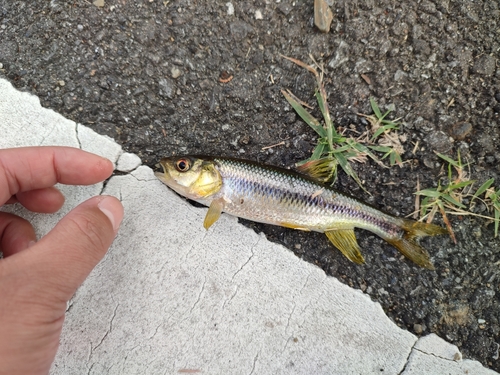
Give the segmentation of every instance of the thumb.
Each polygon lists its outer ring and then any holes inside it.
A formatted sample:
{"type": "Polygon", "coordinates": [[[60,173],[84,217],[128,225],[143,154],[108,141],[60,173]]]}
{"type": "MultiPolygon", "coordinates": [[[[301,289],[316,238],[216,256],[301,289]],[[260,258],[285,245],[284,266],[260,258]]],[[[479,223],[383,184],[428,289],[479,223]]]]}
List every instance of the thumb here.
{"type": "Polygon", "coordinates": [[[99,196],[90,199],[78,206],[69,213],[44,237],[37,243],[30,248],[20,253],[29,257],[31,278],[41,281],[44,288],[40,290],[41,294],[47,293],[46,298],[55,302],[67,302],[95,266],[103,257],[116,235],[124,213],[121,203],[116,198],[108,196],[99,196]]]}
{"type": "Polygon", "coordinates": [[[3,259],[0,263],[0,295],[2,299],[0,306],[0,374],[24,374],[47,373],[54,358],[57,348],[67,302],[94,267],[102,258],[113,241],[123,216],[123,207],[115,197],[100,196],[92,198],[81,204],[69,213],[44,237],[37,243],[26,249],[3,259]]]}

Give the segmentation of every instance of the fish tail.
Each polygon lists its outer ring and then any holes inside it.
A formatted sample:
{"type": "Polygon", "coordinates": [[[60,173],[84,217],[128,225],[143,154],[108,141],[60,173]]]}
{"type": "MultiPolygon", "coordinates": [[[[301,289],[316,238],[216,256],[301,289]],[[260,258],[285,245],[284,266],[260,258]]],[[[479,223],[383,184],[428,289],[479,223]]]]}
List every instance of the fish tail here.
{"type": "Polygon", "coordinates": [[[386,241],[396,248],[405,256],[417,264],[427,269],[434,270],[434,267],[430,259],[429,253],[416,242],[416,238],[427,236],[433,236],[447,233],[447,230],[437,225],[419,222],[411,220],[403,219],[401,226],[405,233],[401,237],[393,238],[387,238],[386,241]]]}

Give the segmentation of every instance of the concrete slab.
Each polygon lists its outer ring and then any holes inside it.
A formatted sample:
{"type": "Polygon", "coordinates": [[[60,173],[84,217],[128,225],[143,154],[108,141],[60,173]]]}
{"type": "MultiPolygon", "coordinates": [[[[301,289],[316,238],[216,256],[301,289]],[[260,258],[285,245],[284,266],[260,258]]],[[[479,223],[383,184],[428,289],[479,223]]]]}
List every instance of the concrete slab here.
{"type": "MultiPolygon", "coordinates": [[[[70,301],[58,355],[52,369],[51,374],[165,374],[188,373],[219,374],[464,374],[496,374],[474,361],[461,361],[460,353],[443,340],[431,335],[421,339],[399,328],[387,318],[378,304],[359,291],[347,287],[318,268],[297,258],[293,253],[238,223],[235,218],[225,215],[207,232],[201,227],[206,209],[193,207],[158,182],[149,167],[137,166],[137,159],[126,155],[123,170],[132,170],[127,174],[110,178],[103,193],[117,196],[125,205],[125,216],[119,234],[107,255],[70,301]]],[[[42,108],[37,98],[17,91],[6,81],[0,80],[0,148],[54,143],[80,147],[108,157],[116,163],[122,153],[120,147],[110,140],[49,110],[42,108]]],[[[69,210],[84,199],[103,191],[102,183],[89,187],[62,187],[67,199],[61,212],[53,215],[34,215],[19,207],[7,208],[33,221],[39,236],[44,235],[69,210]]]]}
{"type": "Polygon", "coordinates": [[[485,369],[478,361],[462,360],[462,356],[457,347],[445,341],[433,333],[419,339],[415,345],[411,353],[406,366],[401,375],[446,374],[470,374],[493,375],[498,373],[485,369]]]}

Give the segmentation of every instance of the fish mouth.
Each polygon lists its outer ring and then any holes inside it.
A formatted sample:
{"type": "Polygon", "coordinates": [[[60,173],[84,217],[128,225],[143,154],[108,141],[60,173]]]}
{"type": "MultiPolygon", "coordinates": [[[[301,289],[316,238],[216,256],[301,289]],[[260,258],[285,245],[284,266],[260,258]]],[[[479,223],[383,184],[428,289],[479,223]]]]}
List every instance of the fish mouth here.
{"type": "Polygon", "coordinates": [[[168,183],[167,183],[170,179],[169,180],[169,175],[166,170],[165,166],[161,163],[158,163],[154,165],[156,168],[160,168],[163,170],[161,171],[155,171],[154,174],[159,180],[168,185],[168,183]]]}

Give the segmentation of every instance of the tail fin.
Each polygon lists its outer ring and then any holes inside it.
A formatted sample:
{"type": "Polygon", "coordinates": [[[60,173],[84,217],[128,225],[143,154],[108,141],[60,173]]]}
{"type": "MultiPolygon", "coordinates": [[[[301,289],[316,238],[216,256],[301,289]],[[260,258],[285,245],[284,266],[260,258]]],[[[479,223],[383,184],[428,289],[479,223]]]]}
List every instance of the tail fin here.
{"type": "Polygon", "coordinates": [[[399,238],[386,239],[389,243],[398,249],[405,256],[420,266],[434,271],[434,267],[431,261],[428,252],[417,243],[415,239],[419,237],[446,234],[447,230],[437,225],[418,222],[411,220],[404,219],[401,227],[405,232],[403,236],[399,238]]]}

